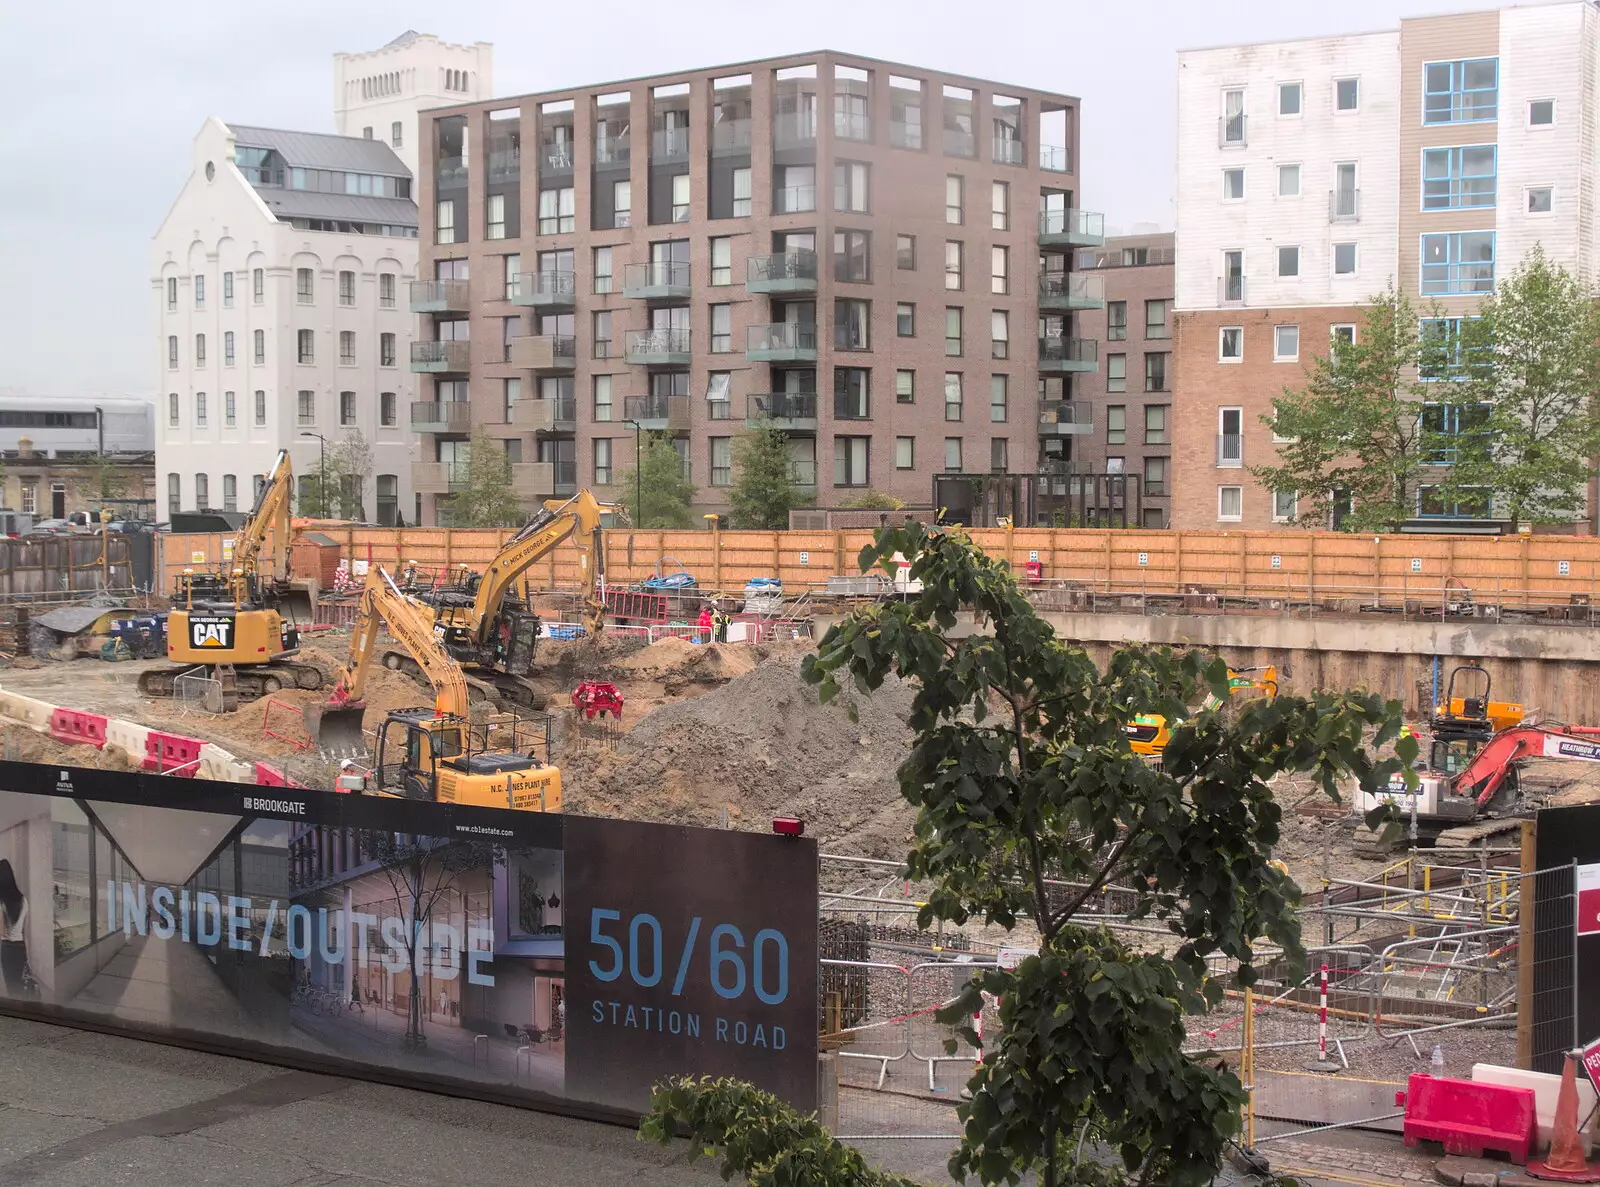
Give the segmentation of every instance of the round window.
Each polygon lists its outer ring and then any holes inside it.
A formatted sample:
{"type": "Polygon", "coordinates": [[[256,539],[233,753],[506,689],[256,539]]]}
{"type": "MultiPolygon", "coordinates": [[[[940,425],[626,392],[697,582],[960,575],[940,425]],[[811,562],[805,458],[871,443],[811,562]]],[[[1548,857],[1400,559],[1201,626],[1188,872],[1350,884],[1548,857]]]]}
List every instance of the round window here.
{"type": "Polygon", "coordinates": [[[208,182],[214,180],[215,172],[215,167],[213,162],[208,161],[205,166],[205,175],[208,182]]]}

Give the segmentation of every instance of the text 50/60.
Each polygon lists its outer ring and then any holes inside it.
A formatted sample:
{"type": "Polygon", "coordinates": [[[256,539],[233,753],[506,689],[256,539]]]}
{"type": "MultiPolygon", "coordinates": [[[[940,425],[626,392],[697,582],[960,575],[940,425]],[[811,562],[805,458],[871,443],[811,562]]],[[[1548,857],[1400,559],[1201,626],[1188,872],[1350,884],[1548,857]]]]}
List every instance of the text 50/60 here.
{"type": "MultiPolygon", "coordinates": [[[[786,1001],[789,988],[789,955],[786,937],[776,929],[760,929],[747,944],[743,932],[735,925],[722,922],[711,929],[709,940],[709,969],[711,985],[720,998],[736,1000],[749,988],[762,1003],[774,1006],[786,1001]]],[[[626,971],[633,983],[645,989],[660,985],[665,970],[662,926],[656,917],[647,913],[635,914],[626,924],[626,952],[618,936],[622,932],[620,911],[595,908],[591,912],[590,944],[609,951],[609,960],[590,959],[589,971],[601,982],[616,981],[626,971]],[[616,924],[618,935],[606,934],[609,924],[616,924]]],[[[676,960],[670,991],[674,997],[682,994],[701,929],[702,917],[694,916],[676,960]]]]}

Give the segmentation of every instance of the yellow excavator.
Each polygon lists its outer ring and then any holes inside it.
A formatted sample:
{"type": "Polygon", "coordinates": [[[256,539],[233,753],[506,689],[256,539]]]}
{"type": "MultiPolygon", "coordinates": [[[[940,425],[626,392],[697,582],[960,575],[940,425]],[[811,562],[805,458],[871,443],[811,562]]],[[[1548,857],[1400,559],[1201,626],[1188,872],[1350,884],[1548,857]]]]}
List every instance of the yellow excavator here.
{"type": "Polygon", "coordinates": [[[313,665],[292,661],[299,648],[299,631],[279,613],[287,592],[287,550],[290,528],[291,467],[288,452],[282,449],[235,541],[231,562],[207,573],[185,570],[176,585],[175,608],[168,614],[168,659],[181,666],[143,672],[138,679],[139,692],[152,697],[173,697],[180,676],[197,670],[221,683],[223,711],[287,688],[318,689],[325,684],[322,672],[313,665]],[[272,546],[272,576],[261,573],[260,560],[270,538],[272,546]]]}
{"type": "MultiPolygon", "coordinates": [[[[1159,759],[1170,740],[1167,718],[1158,714],[1142,714],[1136,716],[1131,723],[1123,727],[1133,753],[1147,757],[1159,759]]],[[[1277,672],[1274,665],[1228,670],[1229,696],[1248,690],[1258,691],[1269,699],[1276,697],[1278,690],[1277,672]]],[[[1213,693],[1208,693],[1202,704],[1202,709],[1214,709],[1224,702],[1213,693]]]]}
{"type": "Polygon", "coordinates": [[[307,724],[325,754],[352,756],[368,752],[362,728],[364,684],[375,655],[380,623],[403,645],[427,677],[435,693],[433,706],[390,711],[378,731],[370,773],[340,776],[340,790],[438,802],[553,812],[561,809],[561,772],[537,760],[533,747],[545,734],[513,714],[471,714],[466,679],[459,664],[445,651],[435,634],[432,609],[407,597],[380,566],[372,566],[367,576],[352,632],[347,662],[337,675],[333,693],[324,705],[306,710],[307,724]]]}
{"type": "MultiPolygon", "coordinates": [[[[601,517],[612,509],[586,489],[563,501],[551,500],[505,543],[481,575],[464,569],[456,582],[427,591],[407,582],[404,593],[436,608],[436,624],[447,652],[465,668],[469,676],[492,686],[502,700],[533,708],[544,708],[544,695],[530,684],[541,620],[530,608],[525,586],[526,572],[570,539],[578,541],[586,597],[585,626],[591,636],[602,630],[604,608],[594,592],[603,570],[601,517]]],[[[382,657],[386,666],[426,679],[414,657],[393,650],[382,657]]]]}

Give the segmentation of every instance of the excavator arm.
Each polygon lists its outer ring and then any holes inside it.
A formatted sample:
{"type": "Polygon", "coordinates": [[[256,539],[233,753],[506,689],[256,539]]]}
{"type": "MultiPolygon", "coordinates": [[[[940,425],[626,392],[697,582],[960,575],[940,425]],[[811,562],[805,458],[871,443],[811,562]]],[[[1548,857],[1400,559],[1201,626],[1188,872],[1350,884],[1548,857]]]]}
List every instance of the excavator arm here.
{"type": "Polygon", "coordinates": [[[1547,729],[1528,726],[1510,729],[1497,734],[1479,750],[1468,765],[1452,780],[1451,795],[1474,797],[1480,810],[1488,806],[1520,758],[1540,757],[1576,761],[1600,762],[1600,728],[1575,726],[1547,729]]]}
{"type": "Polygon", "coordinates": [[[601,516],[610,509],[596,500],[591,492],[585,489],[563,502],[552,500],[509,539],[485,570],[475,595],[470,628],[474,641],[480,645],[486,642],[489,626],[499,613],[506,596],[529,569],[569,539],[577,538],[584,556],[585,586],[591,593],[589,624],[591,634],[599,627],[592,595],[596,572],[588,570],[592,559],[595,566],[603,564],[600,531],[601,516]]]}
{"type": "Polygon", "coordinates": [[[272,563],[274,576],[281,578],[287,574],[287,548],[290,531],[290,502],[293,482],[290,458],[287,450],[280,450],[250,513],[235,541],[233,567],[239,578],[235,578],[237,585],[256,577],[261,553],[270,534],[273,542],[272,563]]]}
{"type": "MultiPolygon", "coordinates": [[[[467,685],[462,669],[446,652],[434,634],[433,610],[404,596],[384,569],[374,564],[369,571],[351,633],[349,655],[345,666],[337,674],[334,691],[328,702],[330,709],[344,708],[360,702],[365,682],[375,654],[378,628],[383,623],[422,668],[434,690],[436,715],[467,715],[469,707],[467,685]]],[[[331,724],[326,711],[323,716],[323,730],[331,724]]]]}

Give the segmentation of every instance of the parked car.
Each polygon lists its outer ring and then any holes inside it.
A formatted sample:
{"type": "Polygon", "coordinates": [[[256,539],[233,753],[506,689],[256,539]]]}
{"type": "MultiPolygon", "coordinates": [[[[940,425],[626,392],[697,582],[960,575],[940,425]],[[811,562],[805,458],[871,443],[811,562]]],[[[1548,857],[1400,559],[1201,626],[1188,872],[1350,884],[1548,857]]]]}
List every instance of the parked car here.
{"type": "Polygon", "coordinates": [[[68,520],[60,518],[54,518],[37,521],[28,534],[33,535],[69,535],[73,533],[73,526],[68,520]]]}

